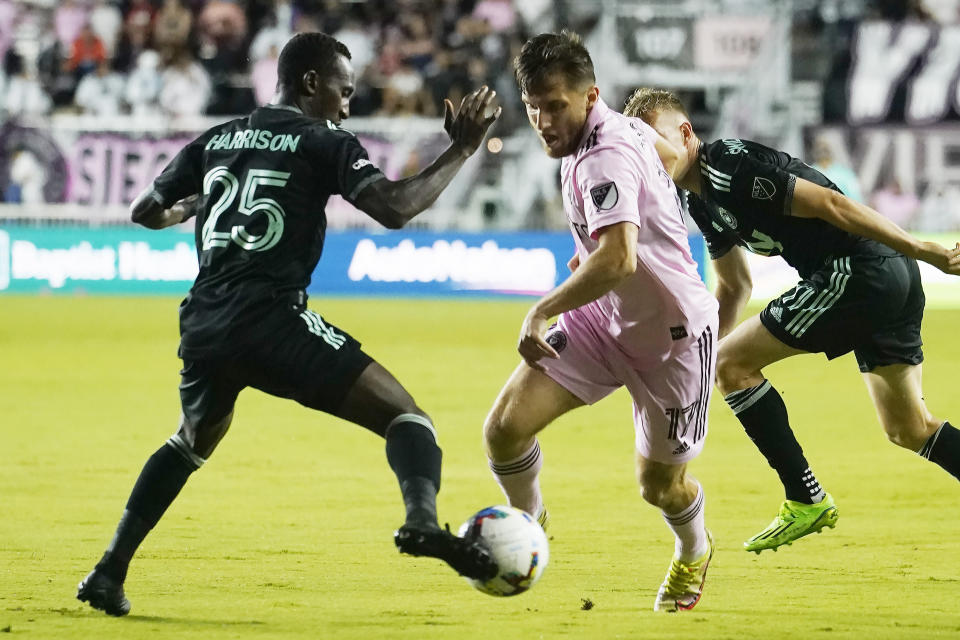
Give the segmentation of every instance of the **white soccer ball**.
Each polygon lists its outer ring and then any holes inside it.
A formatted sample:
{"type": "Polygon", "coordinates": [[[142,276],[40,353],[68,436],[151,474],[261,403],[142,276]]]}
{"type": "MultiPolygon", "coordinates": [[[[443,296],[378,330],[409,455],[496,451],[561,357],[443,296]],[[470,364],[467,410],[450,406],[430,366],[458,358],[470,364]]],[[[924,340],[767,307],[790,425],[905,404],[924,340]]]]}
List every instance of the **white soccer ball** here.
{"type": "Polygon", "coordinates": [[[490,595],[499,596],[513,596],[528,590],[539,580],[549,561],[549,550],[546,535],[538,523],[528,514],[521,510],[507,506],[491,506],[477,512],[460,527],[459,536],[478,539],[490,552],[498,567],[498,575],[487,581],[467,579],[475,588],[490,595]]]}

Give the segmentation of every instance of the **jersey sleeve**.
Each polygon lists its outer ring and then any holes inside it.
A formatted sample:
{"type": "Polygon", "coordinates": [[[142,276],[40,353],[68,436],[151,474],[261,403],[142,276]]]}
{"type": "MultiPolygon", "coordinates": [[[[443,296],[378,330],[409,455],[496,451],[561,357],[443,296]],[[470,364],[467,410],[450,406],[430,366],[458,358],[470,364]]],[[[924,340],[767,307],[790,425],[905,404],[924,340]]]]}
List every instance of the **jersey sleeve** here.
{"type": "Polygon", "coordinates": [[[688,200],[688,211],[700,230],[702,234],[711,259],[715,260],[724,256],[737,244],[734,238],[720,233],[714,229],[709,220],[703,201],[694,195],[689,193],[688,200]]]}
{"type": "Polygon", "coordinates": [[[361,191],[371,183],[384,178],[382,171],[370,160],[366,149],[353,133],[339,129],[330,129],[314,137],[312,151],[328,173],[331,193],[340,195],[353,205],[361,191]]]}
{"type": "Polygon", "coordinates": [[[643,176],[634,159],[614,146],[601,146],[592,151],[578,163],[576,170],[576,179],[578,188],[583,198],[583,206],[589,234],[595,238],[599,229],[621,222],[631,222],[640,228],[642,221],[638,205],[643,176]]]}
{"type": "Polygon", "coordinates": [[[762,160],[742,146],[726,143],[731,141],[717,142],[701,166],[704,181],[709,180],[714,188],[718,203],[731,210],[741,210],[748,207],[752,210],[771,215],[790,215],[796,176],[779,166],[762,160]]]}
{"type": "Polygon", "coordinates": [[[152,197],[164,208],[168,208],[180,200],[188,196],[200,193],[202,189],[203,161],[203,151],[209,135],[204,135],[187,144],[167,165],[158,177],[154,179],[152,197]]]}

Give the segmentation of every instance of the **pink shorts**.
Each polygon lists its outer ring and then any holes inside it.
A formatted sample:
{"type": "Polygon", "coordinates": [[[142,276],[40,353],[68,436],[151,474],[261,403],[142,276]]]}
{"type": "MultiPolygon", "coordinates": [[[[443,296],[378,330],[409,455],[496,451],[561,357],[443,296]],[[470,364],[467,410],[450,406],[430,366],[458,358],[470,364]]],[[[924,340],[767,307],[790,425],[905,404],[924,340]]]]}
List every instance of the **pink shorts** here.
{"type": "Polygon", "coordinates": [[[640,370],[620,350],[611,336],[595,329],[582,313],[575,310],[561,315],[556,325],[547,332],[546,338],[559,354],[559,359],[540,359],[549,377],[588,404],[593,404],[624,385],[633,399],[636,450],[647,459],[666,464],[684,463],[696,457],[702,449],[707,430],[707,413],[715,374],[716,356],[715,349],[716,319],[707,327],[699,338],[688,347],[652,368],[640,370]]]}

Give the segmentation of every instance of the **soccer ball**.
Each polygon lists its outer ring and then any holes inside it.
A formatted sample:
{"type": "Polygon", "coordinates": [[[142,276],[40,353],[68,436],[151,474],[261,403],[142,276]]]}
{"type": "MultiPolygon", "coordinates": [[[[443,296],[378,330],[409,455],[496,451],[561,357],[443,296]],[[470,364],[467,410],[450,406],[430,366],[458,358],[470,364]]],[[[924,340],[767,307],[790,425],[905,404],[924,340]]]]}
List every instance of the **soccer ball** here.
{"type": "Polygon", "coordinates": [[[521,510],[507,506],[491,506],[477,512],[460,527],[459,536],[476,539],[489,550],[499,569],[495,577],[486,581],[468,578],[469,582],[478,590],[493,596],[513,596],[528,590],[539,580],[548,563],[549,551],[546,535],[538,523],[528,514],[521,510]]]}

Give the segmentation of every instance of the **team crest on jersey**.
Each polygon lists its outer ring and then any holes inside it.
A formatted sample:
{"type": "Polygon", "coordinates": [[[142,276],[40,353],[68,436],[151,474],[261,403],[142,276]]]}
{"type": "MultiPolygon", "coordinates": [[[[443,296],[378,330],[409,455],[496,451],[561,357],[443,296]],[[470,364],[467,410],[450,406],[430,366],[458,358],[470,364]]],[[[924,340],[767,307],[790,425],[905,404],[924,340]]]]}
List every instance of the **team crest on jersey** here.
{"type": "Polygon", "coordinates": [[[590,190],[591,197],[598,210],[608,210],[613,208],[618,202],[618,192],[614,182],[609,182],[596,187],[590,190]]]}
{"type": "Polygon", "coordinates": [[[560,330],[555,330],[548,334],[545,339],[548,344],[559,354],[567,345],[567,338],[564,332],[560,330]]]}
{"type": "Polygon", "coordinates": [[[752,195],[753,199],[764,200],[768,200],[772,199],[776,192],[776,188],[774,184],[771,180],[759,176],[755,176],[752,189],[752,195]]]}
{"type": "Polygon", "coordinates": [[[737,229],[737,222],[736,218],[725,209],[718,206],[717,209],[720,217],[726,225],[733,229],[737,229]]]}

